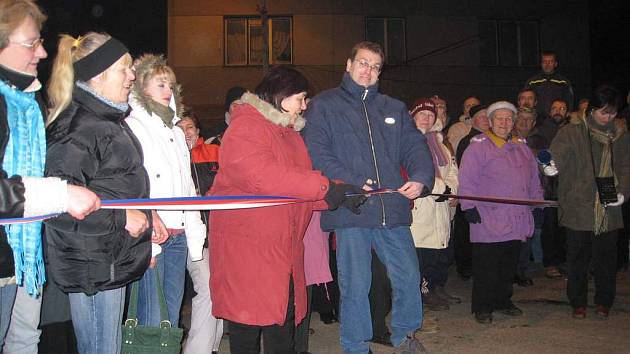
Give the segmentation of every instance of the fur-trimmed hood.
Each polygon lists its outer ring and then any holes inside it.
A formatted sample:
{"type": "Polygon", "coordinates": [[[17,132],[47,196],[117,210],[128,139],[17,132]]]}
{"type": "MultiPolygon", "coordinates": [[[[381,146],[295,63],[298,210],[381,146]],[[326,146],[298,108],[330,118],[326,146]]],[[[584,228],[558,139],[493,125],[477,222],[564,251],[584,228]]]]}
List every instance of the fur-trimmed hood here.
{"type": "MultiPolygon", "coordinates": [[[[241,99],[237,102],[251,105],[269,121],[275,124],[283,127],[287,127],[291,125],[292,116],[289,114],[278,110],[266,101],[262,100],[256,95],[249,92],[247,92],[242,95],[241,99]]],[[[293,129],[298,132],[304,128],[306,121],[301,115],[298,115],[293,125],[293,129]]]]}
{"type": "MultiPolygon", "coordinates": [[[[133,66],[135,70],[136,79],[133,84],[131,94],[136,104],[148,112],[150,115],[154,113],[151,109],[149,103],[151,99],[144,92],[144,87],[147,79],[149,79],[148,73],[150,73],[155,66],[168,66],[166,60],[162,55],[148,54],[144,54],[137,59],[136,59],[133,66]]],[[[172,88],[173,94],[169,106],[175,113],[177,120],[181,119],[183,112],[181,85],[174,83],[172,88]]]]}

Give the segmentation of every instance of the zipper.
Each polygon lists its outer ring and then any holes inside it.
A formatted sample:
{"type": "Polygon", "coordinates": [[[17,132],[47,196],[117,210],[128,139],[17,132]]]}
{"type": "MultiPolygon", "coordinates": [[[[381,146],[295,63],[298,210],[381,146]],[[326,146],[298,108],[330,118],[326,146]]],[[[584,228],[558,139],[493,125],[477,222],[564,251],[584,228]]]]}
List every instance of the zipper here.
{"type": "MultiPolygon", "coordinates": [[[[378,187],[381,188],[380,175],[377,162],[373,140],[372,132],[367,110],[365,103],[366,98],[368,93],[368,89],[366,88],[362,96],[362,103],[364,111],[364,114],[367,126],[371,149],[378,187]]],[[[378,197],[380,201],[381,205],[382,217],[382,227],[386,226],[386,218],[384,202],[383,198],[381,194],[379,194],[378,197]]]]}

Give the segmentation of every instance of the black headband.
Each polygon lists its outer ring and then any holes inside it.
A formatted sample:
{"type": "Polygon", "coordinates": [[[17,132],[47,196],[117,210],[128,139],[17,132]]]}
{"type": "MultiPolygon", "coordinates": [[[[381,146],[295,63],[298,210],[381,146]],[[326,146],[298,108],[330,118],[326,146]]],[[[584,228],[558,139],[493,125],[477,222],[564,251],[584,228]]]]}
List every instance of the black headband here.
{"type": "Polygon", "coordinates": [[[123,56],[128,53],[128,50],[124,44],[113,38],[111,38],[91,53],[77,61],[73,65],[76,79],[86,82],[95,76],[104,71],[123,56]]]}

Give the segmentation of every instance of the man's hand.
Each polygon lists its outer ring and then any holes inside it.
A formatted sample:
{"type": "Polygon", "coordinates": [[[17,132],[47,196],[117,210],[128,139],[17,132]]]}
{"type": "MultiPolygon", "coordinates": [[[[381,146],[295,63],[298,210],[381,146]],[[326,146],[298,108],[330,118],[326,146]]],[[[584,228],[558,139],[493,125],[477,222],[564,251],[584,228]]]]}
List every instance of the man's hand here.
{"type": "Polygon", "coordinates": [[[126,224],[125,229],[129,232],[130,236],[135,238],[139,236],[149,227],[149,223],[147,218],[145,214],[138,210],[127,209],[126,212],[126,224]]]}
{"type": "Polygon", "coordinates": [[[169,236],[168,231],[166,227],[156,211],[152,209],[153,230],[151,238],[152,243],[160,244],[165,243],[169,236]]]}
{"type": "Polygon", "coordinates": [[[92,212],[98,210],[100,207],[100,200],[96,194],[86,188],[69,184],[67,185],[68,203],[67,212],[76,219],[82,220],[92,212]]]}
{"type": "Polygon", "coordinates": [[[424,186],[422,183],[409,181],[399,188],[398,191],[400,194],[411,200],[416,198],[420,196],[424,186]]]}

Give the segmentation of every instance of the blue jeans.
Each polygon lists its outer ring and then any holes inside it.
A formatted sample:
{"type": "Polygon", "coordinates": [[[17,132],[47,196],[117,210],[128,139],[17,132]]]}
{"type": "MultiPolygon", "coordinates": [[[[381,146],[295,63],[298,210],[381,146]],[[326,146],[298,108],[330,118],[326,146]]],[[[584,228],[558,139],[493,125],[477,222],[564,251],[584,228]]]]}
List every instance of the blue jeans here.
{"type": "Polygon", "coordinates": [[[185,281],[185,275],[187,259],[187,244],[185,234],[178,235],[169,237],[167,241],[162,244],[162,252],[156,258],[157,264],[156,268],[148,268],[143,277],[139,281],[138,314],[138,320],[140,325],[158,326],[160,321],[159,301],[155,281],[155,271],[158,272],[166,301],[168,312],[168,319],[173,327],[179,327],[179,315],[183,297],[185,281]]]}
{"type": "Polygon", "coordinates": [[[533,258],[535,263],[540,264],[542,264],[543,260],[543,252],[541,242],[541,234],[542,230],[540,228],[536,228],[531,239],[532,241],[531,247],[533,258]]]}
{"type": "Polygon", "coordinates": [[[345,353],[368,353],[369,349],[368,341],[372,338],[372,324],[368,297],[371,283],[371,251],[373,248],[386,269],[392,286],[392,298],[391,341],[396,346],[400,345],[409,334],[420,328],[422,321],[422,305],[420,289],[420,275],[417,257],[409,226],[386,229],[348,228],[336,230],[338,279],[341,296],[340,311],[340,330],[341,344],[345,353]]]}
{"type": "Polygon", "coordinates": [[[93,296],[89,296],[83,293],[69,293],[69,299],[72,319],[77,342],[78,352],[81,354],[101,354],[106,353],[119,354],[120,350],[122,334],[121,327],[123,317],[125,296],[125,286],[121,288],[103,291],[99,292],[93,296]]]}
{"type": "Polygon", "coordinates": [[[7,286],[0,287],[0,351],[3,346],[5,337],[10,323],[12,312],[13,307],[16,295],[17,288],[16,284],[6,285],[7,286]]]}

